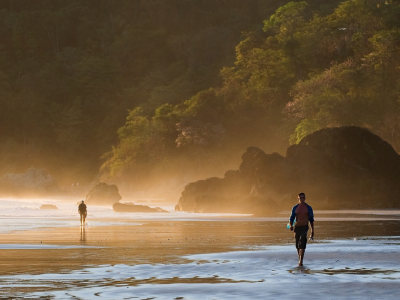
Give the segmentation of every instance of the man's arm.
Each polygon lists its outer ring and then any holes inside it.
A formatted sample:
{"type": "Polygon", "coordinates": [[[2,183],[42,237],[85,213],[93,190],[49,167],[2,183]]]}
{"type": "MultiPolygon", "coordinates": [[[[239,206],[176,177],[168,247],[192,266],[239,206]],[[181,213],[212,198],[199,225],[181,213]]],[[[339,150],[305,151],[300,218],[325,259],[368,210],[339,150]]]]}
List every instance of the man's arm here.
{"type": "Polygon", "coordinates": [[[311,206],[307,205],[308,209],[308,213],[309,221],[311,228],[311,236],[309,237],[313,238],[314,236],[314,215],[313,210],[311,206]]]}
{"type": "Polygon", "coordinates": [[[299,204],[295,205],[292,209],[291,214],[289,219],[290,229],[292,232],[293,230],[293,224],[296,217],[296,209],[298,205],[299,204]]]}

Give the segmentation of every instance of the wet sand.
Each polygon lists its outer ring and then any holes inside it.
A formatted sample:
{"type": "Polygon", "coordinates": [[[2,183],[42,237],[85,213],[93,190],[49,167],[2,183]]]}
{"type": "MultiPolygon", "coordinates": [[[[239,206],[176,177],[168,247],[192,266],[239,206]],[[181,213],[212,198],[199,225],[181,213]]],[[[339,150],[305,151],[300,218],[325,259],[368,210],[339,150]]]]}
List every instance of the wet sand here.
{"type": "Polygon", "coordinates": [[[392,299],[389,293],[398,292],[400,268],[398,254],[400,247],[400,221],[397,214],[363,214],[361,219],[347,218],[342,213],[329,217],[334,219],[315,221],[316,240],[308,245],[305,258],[305,267],[297,267],[297,258],[293,242],[293,236],[286,228],[287,221],[245,217],[217,218],[210,220],[108,220],[124,225],[49,228],[0,234],[0,298],[14,299],[19,297],[61,299],[149,299],[260,299],[269,296],[284,299],[293,299],[301,289],[307,289],[308,298],[317,299],[335,297],[359,299],[372,299],[384,291],[385,299],[392,299]],[[363,221],[366,216],[370,221],[363,221]]]}

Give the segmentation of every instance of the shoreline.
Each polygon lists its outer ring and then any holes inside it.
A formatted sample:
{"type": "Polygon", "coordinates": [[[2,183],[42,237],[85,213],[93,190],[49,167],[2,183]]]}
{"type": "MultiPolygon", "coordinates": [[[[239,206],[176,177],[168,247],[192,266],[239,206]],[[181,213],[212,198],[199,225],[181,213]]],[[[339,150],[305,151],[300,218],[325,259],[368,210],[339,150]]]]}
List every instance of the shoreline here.
{"type": "MultiPolygon", "coordinates": [[[[289,213],[285,212],[278,213],[283,216],[271,217],[254,217],[250,215],[226,214],[217,214],[183,213],[179,212],[167,215],[156,213],[119,213],[110,217],[104,217],[88,216],[86,224],[86,228],[110,226],[126,226],[138,225],[149,222],[286,222],[287,224],[289,213]]],[[[49,230],[59,228],[73,228],[80,226],[78,217],[64,216],[0,216],[2,228],[0,228],[0,244],[1,242],[1,235],[6,234],[15,234],[19,232],[25,232],[41,230],[49,230]]],[[[387,221],[400,221],[400,211],[382,211],[382,210],[370,212],[364,210],[355,212],[351,211],[326,211],[316,212],[322,216],[315,217],[316,223],[321,222],[364,222],[387,221]],[[325,215],[331,214],[330,217],[325,215]]]]}

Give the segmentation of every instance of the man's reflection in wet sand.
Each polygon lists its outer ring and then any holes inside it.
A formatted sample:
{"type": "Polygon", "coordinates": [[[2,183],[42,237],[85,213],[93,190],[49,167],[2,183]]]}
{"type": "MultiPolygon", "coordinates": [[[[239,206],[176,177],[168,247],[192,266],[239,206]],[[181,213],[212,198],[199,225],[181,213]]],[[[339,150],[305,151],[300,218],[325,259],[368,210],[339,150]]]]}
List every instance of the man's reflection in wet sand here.
{"type": "Polygon", "coordinates": [[[81,242],[85,242],[86,241],[85,230],[85,226],[80,226],[80,240],[81,242]]]}

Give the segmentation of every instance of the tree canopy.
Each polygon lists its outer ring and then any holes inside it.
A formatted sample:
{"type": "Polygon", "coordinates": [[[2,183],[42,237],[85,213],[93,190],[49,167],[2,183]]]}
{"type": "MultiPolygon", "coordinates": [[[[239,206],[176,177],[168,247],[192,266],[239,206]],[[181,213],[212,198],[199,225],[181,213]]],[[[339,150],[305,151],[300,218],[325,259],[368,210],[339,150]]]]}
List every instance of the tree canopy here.
{"type": "Polygon", "coordinates": [[[202,90],[220,84],[219,71],[222,66],[231,64],[234,60],[234,45],[240,41],[241,32],[261,27],[262,19],[279,6],[272,1],[256,1],[174,0],[170,1],[110,0],[5,0],[0,3],[0,141],[0,175],[9,172],[21,172],[32,166],[44,167],[65,183],[73,181],[90,182],[103,162],[101,156],[119,142],[118,128],[123,127],[129,110],[141,107],[145,117],[150,118],[157,108],[165,104],[176,105],[183,102],[202,90]]]}

